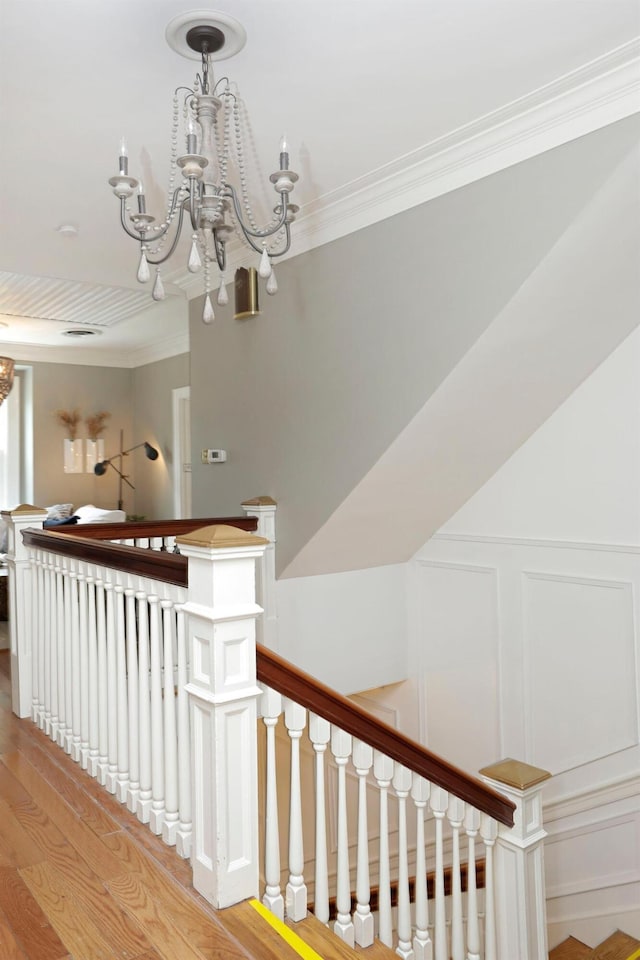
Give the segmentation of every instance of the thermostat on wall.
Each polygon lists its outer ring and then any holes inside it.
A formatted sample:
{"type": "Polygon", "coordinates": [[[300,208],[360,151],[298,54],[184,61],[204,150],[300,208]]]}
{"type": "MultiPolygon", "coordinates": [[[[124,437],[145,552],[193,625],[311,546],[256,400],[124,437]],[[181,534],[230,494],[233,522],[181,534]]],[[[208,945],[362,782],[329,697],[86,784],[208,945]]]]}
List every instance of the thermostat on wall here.
{"type": "Polygon", "coordinates": [[[203,448],[201,454],[201,463],[216,463],[225,462],[227,459],[227,452],[224,450],[203,448]]]}

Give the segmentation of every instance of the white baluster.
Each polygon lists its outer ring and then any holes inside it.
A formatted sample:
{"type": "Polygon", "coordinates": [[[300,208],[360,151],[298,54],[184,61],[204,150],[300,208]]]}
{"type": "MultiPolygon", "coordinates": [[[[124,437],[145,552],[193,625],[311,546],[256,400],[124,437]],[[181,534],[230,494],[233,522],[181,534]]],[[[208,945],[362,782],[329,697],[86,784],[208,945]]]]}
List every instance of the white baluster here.
{"type": "Polygon", "coordinates": [[[265,859],[264,863],[265,889],[262,899],[263,904],[279,919],[284,920],[284,899],[281,892],[280,879],[280,852],[277,789],[277,772],[275,734],[278,719],[282,712],[282,699],[279,693],[265,686],[260,700],[262,717],[266,732],[265,837],[265,859]]]}
{"type": "Polygon", "coordinates": [[[355,943],[363,947],[369,947],[374,941],[374,922],[370,907],[369,843],[367,809],[367,778],[373,763],[373,751],[370,746],[356,739],[353,745],[353,762],[358,778],[358,836],[357,859],[356,894],[357,907],[353,918],[355,943]]]}
{"type": "Polygon", "coordinates": [[[35,557],[32,553],[30,560],[30,582],[33,588],[29,599],[31,603],[31,662],[31,718],[34,723],[38,723],[38,712],[39,706],[38,693],[40,666],[39,660],[40,646],[40,623],[38,569],[35,557]]]}
{"type": "Polygon", "coordinates": [[[58,627],[58,598],[57,585],[58,581],[56,556],[52,555],[50,564],[51,590],[50,624],[51,630],[50,640],[51,648],[51,720],[48,732],[50,739],[56,741],[59,722],[59,690],[58,667],[59,646],[58,627]]]}
{"type": "Polygon", "coordinates": [[[331,748],[338,770],[337,837],[337,873],[336,920],[334,924],[334,933],[350,946],[354,946],[354,927],[351,916],[351,887],[350,880],[346,790],[346,767],[351,753],[352,737],[336,727],[332,725],[331,748]]]}
{"type": "Polygon", "coordinates": [[[289,848],[289,879],[286,889],[286,916],[295,922],[304,919],[307,912],[307,890],[303,877],[304,863],[302,820],[300,763],[300,739],[306,723],[306,710],[288,698],[285,702],[285,722],[291,743],[289,848]]]}
{"type": "Polygon", "coordinates": [[[464,821],[464,825],[468,841],[467,915],[467,960],[480,960],[480,942],[476,877],[476,864],[475,843],[480,824],[480,813],[467,803],[464,821]]]}
{"type": "Polygon", "coordinates": [[[412,934],[408,866],[407,821],[406,802],[411,786],[411,771],[399,764],[395,764],[393,785],[398,802],[398,897],[397,920],[398,945],[395,952],[405,960],[414,960],[411,938],[412,934]]]}
{"type": "Polygon", "coordinates": [[[449,956],[447,942],[445,899],[443,844],[443,822],[448,804],[448,794],[443,789],[432,784],[430,795],[430,806],[435,818],[436,841],[435,862],[435,923],[434,932],[435,960],[448,960],[449,956]]]}
{"type": "Polygon", "coordinates": [[[92,567],[87,578],[87,608],[88,630],[87,640],[88,648],[88,678],[89,722],[89,752],[87,762],[87,770],[92,777],[97,778],[99,754],[99,691],[98,668],[97,630],[96,587],[95,570],[92,567]]]}
{"type": "Polygon", "coordinates": [[[128,718],[126,641],[125,633],[124,588],[119,580],[114,586],[116,639],[116,672],[117,680],[116,684],[117,716],[117,775],[115,793],[120,803],[126,803],[129,783],[128,718]]]}
{"type": "Polygon", "coordinates": [[[377,782],[379,790],[379,832],[380,836],[379,867],[379,899],[378,903],[379,919],[379,928],[378,937],[386,946],[391,947],[393,942],[390,881],[389,848],[388,795],[388,791],[393,775],[393,761],[378,751],[374,751],[374,776],[377,782]]]}
{"type": "Polygon", "coordinates": [[[117,642],[114,585],[111,578],[115,575],[109,570],[105,570],[105,577],[107,674],[107,723],[108,745],[108,765],[106,782],[105,786],[109,792],[115,793],[117,781],[118,764],[117,759],[118,735],[118,719],[117,715],[118,693],[117,660],[117,642]]]}
{"type": "Polygon", "coordinates": [[[415,893],[415,933],[413,944],[415,960],[433,960],[433,947],[429,931],[429,917],[424,818],[430,791],[430,782],[414,773],[412,784],[411,794],[416,810],[416,870],[415,893]]]}
{"type": "Polygon", "coordinates": [[[179,824],[176,836],[176,851],[182,858],[189,858],[191,853],[192,819],[191,780],[191,744],[189,710],[189,699],[187,689],[188,671],[187,625],[185,615],[181,607],[177,610],[177,625],[178,689],[177,700],[178,722],[178,765],[179,787],[179,824]]]}
{"type": "Polygon", "coordinates": [[[83,565],[79,563],[78,572],[79,627],[79,658],[80,686],[80,731],[79,760],[83,769],[87,769],[89,749],[89,666],[88,625],[87,585],[83,565]]]}
{"type": "Polygon", "coordinates": [[[495,881],[493,865],[494,861],[494,852],[497,835],[497,823],[485,813],[481,815],[481,834],[485,847],[485,960],[497,960],[497,947],[495,905],[495,881]]]}
{"type": "Polygon", "coordinates": [[[149,823],[152,831],[157,834],[161,834],[164,817],[164,759],[162,695],[162,641],[160,619],[159,598],[151,595],[148,599],[150,614],[150,666],[151,722],[151,768],[152,800],[149,823]]]}
{"type": "Polygon", "coordinates": [[[150,691],[150,656],[149,623],[150,611],[146,593],[140,590],[136,595],[138,606],[138,637],[139,723],[140,761],[140,790],[136,814],[141,823],[149,823],[152,800],[151,720],[150,691]]]}
{"type": "Polygon", "coordinates": [[[63,746],[66,726],[65,693],[66,688],[65,669],[65,628],[64,579],[61,558],[56,556],[56,595],[57,599],[56,620],[57,648],[58,711],[58,722],[55,740],[59,746],[63,746]]]}
{"type": "Polygon", "coordinates": [[[73,734],[71,748],[72,760],[80,762],[81,734],[81,695],[80,691],[81,683],[80,654],[80,623],[77,561],[73,559],[70,563],[71,598],[72,660],[71,682],[72,686],[72,726],[73,734]]]}
{"type": "Polygon", "coordinates": [[[451,960],[465,960],[464,936],[460,865],[460,831],[465,812],[465,803],[450,794],[447,815],[452,831],[452,875],[451,898],[451,960]]]}
{"type": "Polygon", "coordinates": [[[72,584],[70,576],[69,559],[64,559],[64,629],[65,647],[64,658],[65,666],[64,670],[65,682],[65,727],[62,739],[62,745],[66,753],[71,753],[73,730],[73,685],[72,630],[72,584]]]}
{"type": "Polygon", "coordinates": [[[106,613],[107,601],[104,577],[104,571],[98,570],[96,581],[96,616],[97,638],[98,692],[99,751],[97,766],[97,779],[101,785],[106,786],[108,773],[108,726],[109,722],[108,711],[108,666],[106,628],[106,613]]]}
{"type": "Polygon", "coordinates": [[[135,813],[139,796],[140,786],[139,705],[138,699],[139,691],[138,662],[138,635],[136,619],[136,604],[134,588],[131,581],[125,589],[126,647],[127,675],[129,776],[129,781],[126,801],[128,810],[135,813]]]}
{"type": "Polygon", "coordinates": [[[328,925],[330,913],[329,906],[329,893],[327,851],[325,773],[325,759],[326,749],[331,737],[331,726],[328,721],[310,712],[309,719],[309,735],[315,754],[315,841],[314,914],[321,923],[328,925]]]}
{"type": "Polygon", "coordinates": [[[45,697],[46,681],[45,667],[46,631],[46,621],[47,613],[44,598],[44,571],[42,559],[42,551],[37,551],[37,594],[36,598],[38,617],[37,615],[38,631],[37,641],[38,661],[36,722],[40,728],[44,730],[45,697]]]}
{"type": "Polygon", "coordinates": [[[176,697],[174,683],[174,630],[175,616],[172,600],[161,600],[164,647],[164,738],[165,782],[165,810],[161,836],[166,844],[175,845],[179,821],[178,802],[178,775],[176,697]]]}
{"type": "Polygon", "coordinates": [[[47,612],[46,634],[43,638],[44,644],[43,658],[44,662],[44,708],[42,728],[48,737],[50,735],[51,725],[51,696],[52,674],[52,634],[50,629],[51,597],[50,566],[48,555],[45,555],[43,564],[44,608],[47,612]]]}

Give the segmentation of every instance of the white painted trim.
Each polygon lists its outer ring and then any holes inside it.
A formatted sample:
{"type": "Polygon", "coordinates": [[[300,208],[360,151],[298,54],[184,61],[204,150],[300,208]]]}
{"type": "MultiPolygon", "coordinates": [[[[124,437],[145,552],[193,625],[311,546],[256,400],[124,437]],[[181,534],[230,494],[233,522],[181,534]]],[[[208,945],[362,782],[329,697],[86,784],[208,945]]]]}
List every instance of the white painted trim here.
{"type": "MultiPolygon", "coordinates": [[[[342,237],[601,128],[640,111],[640,36],[555,80],[305,205],[298,216],[293,232],[293,247],[286,259],[342,237]]],[[[202,281],[182,270],[168,276],[192,298],[202,293],[202,281]]],[[[253,261],[256,256],[231,250],[226,279],[239,265],[253,261]]]]}
{"type": "MultiPolygon", "coordinates": [[[[478,543],[541,548],[579,550],[613,553],[640,555],[640,546],[634,545],[590,542],[586,541],[573,541],[511,537],[505,536],[494,536],[467,534],[438,533],[430,537],[430,541],[444,541],[478,543]]],[[[421,562],[419,554],[414,558],[421,562]]]]}
{"type": "MultiPolygon", "coordinates": [[[[175,519],[183,519],[183,483],[184,475],[183,468],[185,461],[185,440],[183,432],[183,420],[182,411],[184,401],[190,401],[190,385],[172,389],[172,413],[173,447],[173,511],[175,519]]],[[[189,482],[192,475],[189,474],[189,482]]]]}
{"type": "Polygon", "coordinates": [[[568,818],[581,813],[631,798],[640,796],[640,774],[613,779],[594,788],[582,789],[543,804],[545,827],[558,820],[568,818]]]}
{"type": "Polygon", "coordinates": [[[63,347],[15,342],[11,342],[11,354],[19,358],[19,362],[43,362],[131,369],[185,353],[190,351],[188,332],[134,349],[111,349],[100,346],[84,347],[78,344],[63,347]]]}

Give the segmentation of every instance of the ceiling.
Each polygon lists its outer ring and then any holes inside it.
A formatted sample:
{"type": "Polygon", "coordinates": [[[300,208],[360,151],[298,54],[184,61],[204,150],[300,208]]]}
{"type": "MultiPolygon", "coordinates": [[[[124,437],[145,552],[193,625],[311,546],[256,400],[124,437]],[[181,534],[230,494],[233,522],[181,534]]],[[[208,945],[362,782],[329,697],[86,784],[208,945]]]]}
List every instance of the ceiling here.
{"type": "MultiPolygon", "coordinates": [[[[266,179],[277,164],[278,143],[284,131],[291,145],[291,166],[301,174],[293,199],[303,207],[294,231],[293,255],[640,110],[640,5],[637,0],[393,0],[220,0],[220,9],[238,19],[248,32],[245,49],[221,67],[237,82],[249,112],[258,163],[266,179]]],[[[124,235],[108,180],[116,171],[120,138],[126,134],[133,176],[144,168],[148,196],[153,199],[167,179],[172,96],[175,86],[192,84],[195,64],[178,56],[165,42],[165,26],[175,16],[198,7],[193,0],[0,0],[0,215],[0,348],[22,358],[133,365],[188,349],[187,300],[201,290],[180,267],[168,275],[168,300],[154,305],[148,290],[136,282],[137,246],[124,235]],[[99,331],[90,343],[65,339],[63,331],[82,326],[99,331]],[[58,229],[69,224],[78,231],[70,237],[58,229]]]]}

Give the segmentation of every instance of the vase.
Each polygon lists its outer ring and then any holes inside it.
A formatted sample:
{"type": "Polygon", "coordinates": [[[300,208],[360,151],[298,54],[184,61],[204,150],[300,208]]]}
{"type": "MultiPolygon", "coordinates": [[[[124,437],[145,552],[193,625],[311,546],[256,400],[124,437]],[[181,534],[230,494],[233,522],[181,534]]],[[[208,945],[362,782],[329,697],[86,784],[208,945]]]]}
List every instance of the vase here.
{"type": "Polygon", "coordinates": [[[70,440],[72,439],[64,439],[64,473],[81,473],[83,470],[83,443],[82,439],[70,440]]]}
{"type": "Polygon", "coordinates": [[[85,469],[87,473],[93,473],[96,463],[103,461],[105,457],[104,450],[104,438],[99,438],[95,440],[87,439],[86,442],[85,469]]]}

